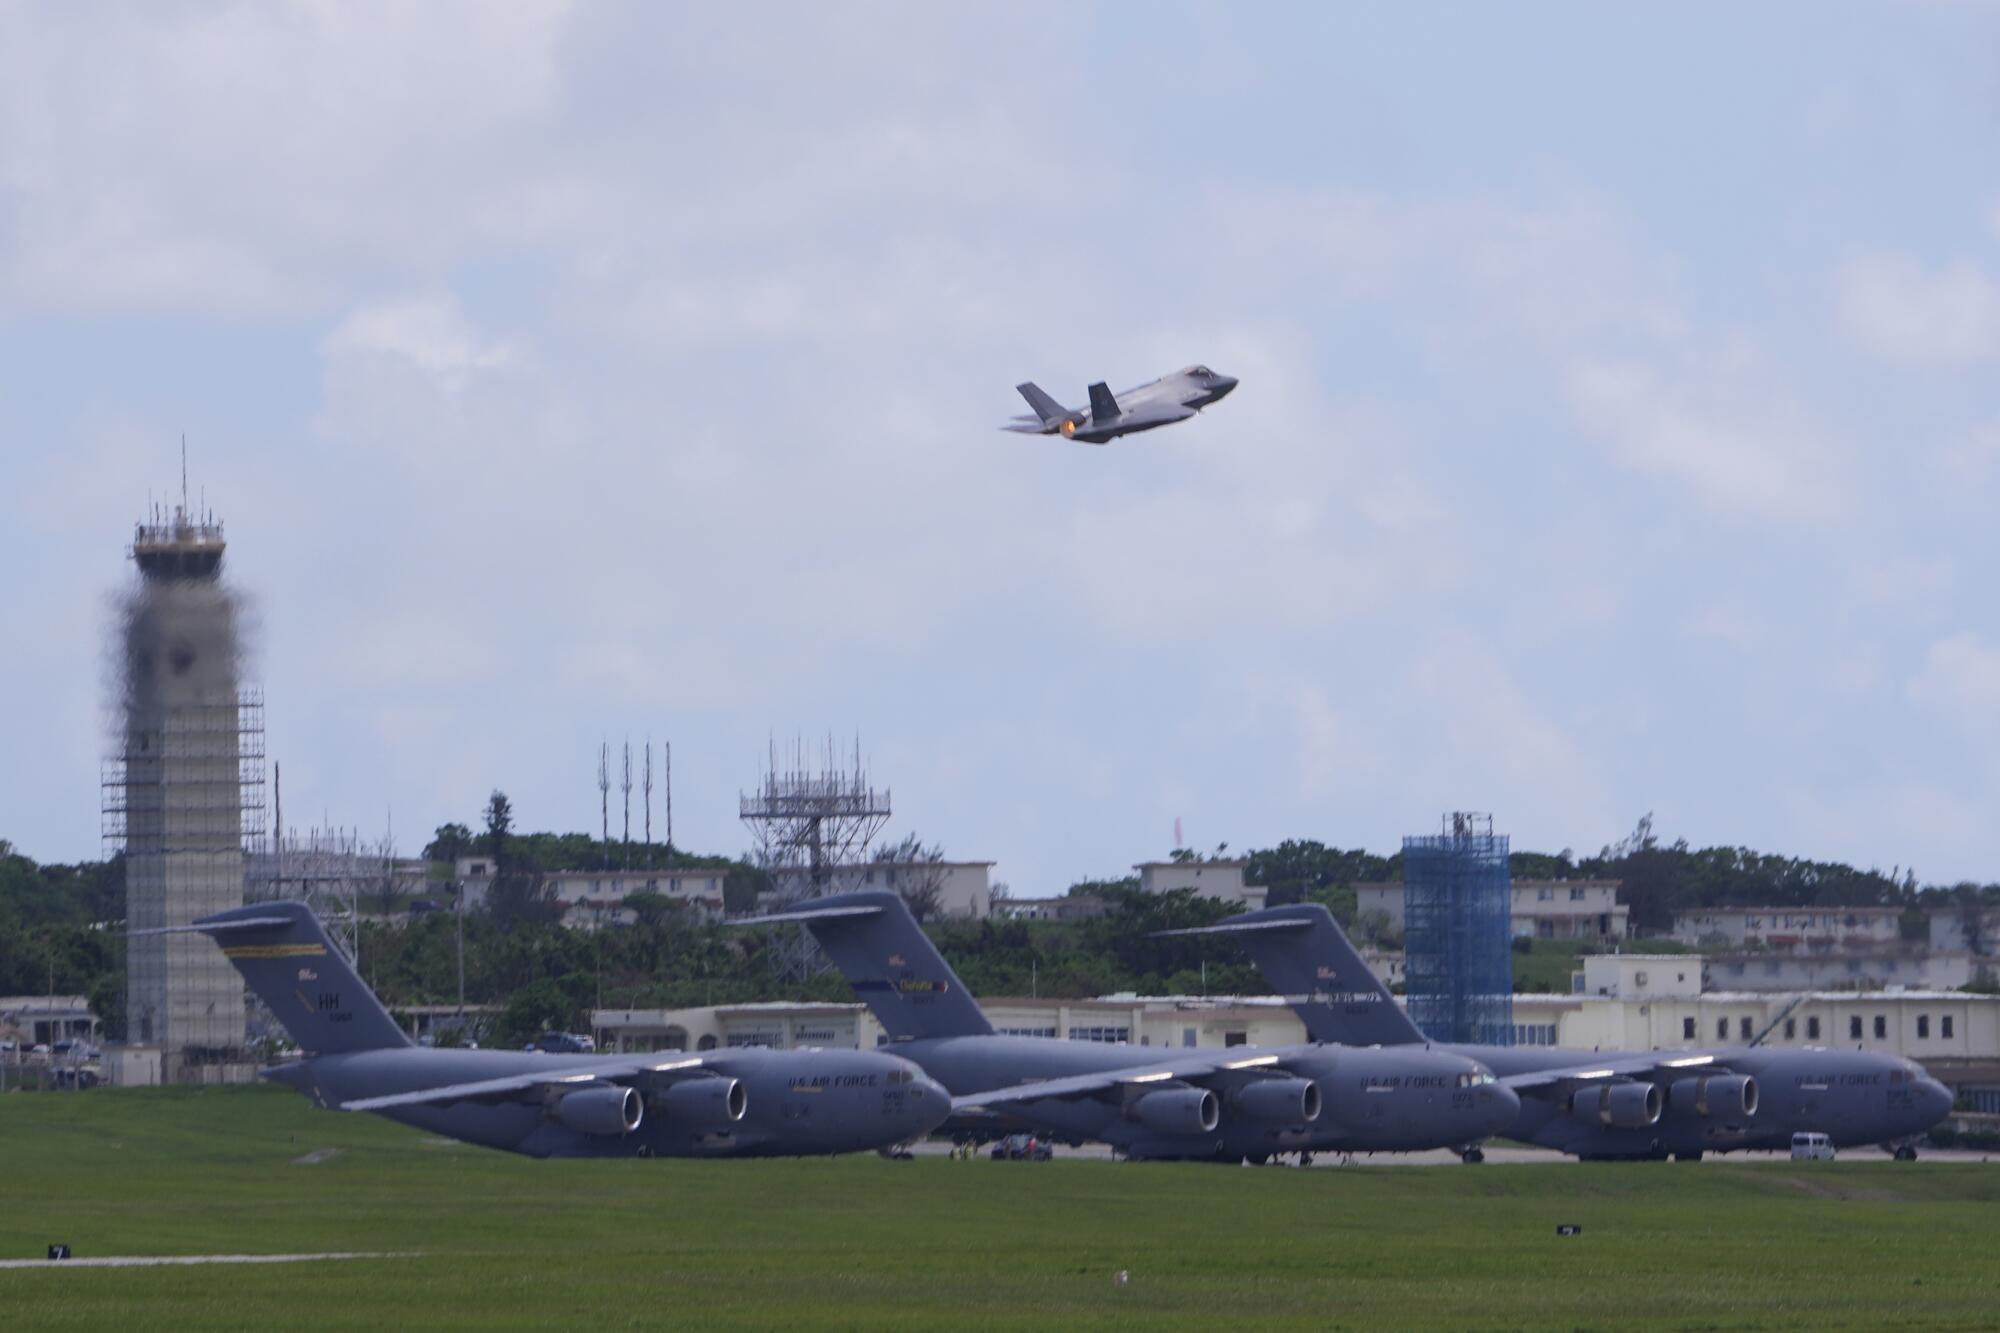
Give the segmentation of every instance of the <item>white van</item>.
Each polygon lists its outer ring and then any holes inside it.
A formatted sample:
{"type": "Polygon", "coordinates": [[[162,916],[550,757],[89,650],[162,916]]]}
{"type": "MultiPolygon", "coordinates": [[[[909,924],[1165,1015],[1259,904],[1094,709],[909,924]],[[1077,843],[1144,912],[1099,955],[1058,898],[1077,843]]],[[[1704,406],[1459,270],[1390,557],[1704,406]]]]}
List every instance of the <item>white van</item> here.
{"type": "Polygon", "coordinates": [[[1836,1155],[1835,1148],[1828,1134],[1816,1132],[1798,1132],[1791,1137],[1791,1156],[1793,1160],[1833,1160],[1836,1155]]]}

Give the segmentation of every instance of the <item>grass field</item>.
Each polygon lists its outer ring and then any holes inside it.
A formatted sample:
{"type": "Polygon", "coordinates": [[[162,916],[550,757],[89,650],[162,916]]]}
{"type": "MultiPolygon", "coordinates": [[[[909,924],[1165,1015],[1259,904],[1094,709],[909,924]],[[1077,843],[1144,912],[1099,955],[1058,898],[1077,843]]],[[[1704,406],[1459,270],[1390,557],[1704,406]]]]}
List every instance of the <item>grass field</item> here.
{"type": "Polygon", "coordinates": [[[319,1112],[288,1091],[258,1088],[0,1096],[0,1258],[39,1257],[53,1240],[93,1255],[409,1251],[418,1257],[278,1266],[0,1271],[0,1327],[406,1327],[1298,1325],[1322,1327],[2000,1328],[2000,1165],[1892,1162],[1384,1167],[1294,1170],[1062,1161],[1039,1165],[865,1158],[788,1162],[536,1162],[444,1143],[370,1117],[319,1112]],[[1575,1239],[1553,1235],[1567,1221],[1584,1226],[1575,1239]]]}

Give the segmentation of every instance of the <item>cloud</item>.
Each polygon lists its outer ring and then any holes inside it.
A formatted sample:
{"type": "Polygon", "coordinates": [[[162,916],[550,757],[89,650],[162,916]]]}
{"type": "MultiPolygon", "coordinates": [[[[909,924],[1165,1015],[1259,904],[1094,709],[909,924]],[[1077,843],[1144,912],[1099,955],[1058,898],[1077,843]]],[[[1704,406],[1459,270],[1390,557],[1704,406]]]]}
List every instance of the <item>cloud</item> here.
{"type": "Polygon", "coordinates": [[[1567,396],[1585,428],[1611,441],[1621,462],[1639,472],[1680,483],[1707,509],[1728,515],[1796,522],[1815,522],[1838,516],[1850,503],[1836,453],[1825,438],[1791,412],[1750,398],[1726,385],[1713,388],[1669,384],[1647,366],[1626,362],[1584,362],[1571,369],[1567,396]]]}
{"type": "Polygon", "coordinates": [[[448,295],[435,295],[369,306],[353,311],[325,338],[325,349],[330,358],[381,356],[398,358],[452,391],[461,390],[472,373],[504,366],[516,355],[506,344],[484,342],[471,326],[456,300],[448,295]]]}
{"type": "Polygon", "coordinates": [[[2000,647],[1968,630],[1934,641],[1927,650],[1920,670],[1909,680],[1906,690],[1909,699],[1956,722],[1968,722],[1987,729],[2000,721],[2000,647]]]}
{"type": "Polygon", "coordinates": [[[1936,270],[1904,255],[1878,254],[1852,258],[1842,265],[1836,277],[1837,318],[1844,335],[1864,350],[1887,361],[1908,365],[1954,367],[1989,361],[2000,355],[2000,289],[1981,267],[1963,260],[1936,270]]]}

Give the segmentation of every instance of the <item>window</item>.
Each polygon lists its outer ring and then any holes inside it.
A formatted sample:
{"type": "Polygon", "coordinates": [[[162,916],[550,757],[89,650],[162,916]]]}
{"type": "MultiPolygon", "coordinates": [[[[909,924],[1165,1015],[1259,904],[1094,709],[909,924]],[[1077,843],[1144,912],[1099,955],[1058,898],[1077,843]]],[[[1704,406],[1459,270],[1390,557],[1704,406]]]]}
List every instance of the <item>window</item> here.
{"type": "Polygon", "coordinates": [[[1027,1026],[999,1027],[994,1030],[1001,1035],[1032,1037],[1053,1039],[1057,1035],[1056,1028],[1052,1026],[1027,1026]]]}
{"type": "Polygon", "coordinates": [[[1863,1024],[1860,1016],[1855,1015],[1850,1017],[1849,1033],[1850,1039],[1859,1040],[1863,1034],[1863,1024]]]}
{"type": "Polygon", "coordinates": [[[1753,1035],[1752,1028],[1752,1019],[1746,1015],[1739,1019],[1739,1038],[1744,1041],[1749,1041],[1753,1035]]]}
{"type": "Polygon", "coordinates": [[[1776,976],[1780,974],[1781,970],[1781,962],[1775,959],[1771,959],[1764,962],[1764,971],[1767,976],[1776,976]]]}
{"type": "Polygon", "coordinates": [[[1537,901],[1549,901],[1553,900],[1554,894],[1553,888],[1547,887],[1542,887],[1537,890],[1537,901]]]}
{"type": "Polygon", "coordinates": [[[1187,1048],[1194,1048],[1197,1044],[1197,1030],[1192,1027],[1185,1027],[1182,1031],[1182,1047],[1187,1048]]]}
{"type": "Polygon", "coordinates": [[[1927,1039],[1929,1035],[1929,1015],[1919,1014],[1916,1023],[1917,1035],[1919,1039],[1927,1039]]]}
{"type": "Polygon", "coordinates": [[[1807,1036],[1809,1041],[1818,1041],[1821,1036],[1821,1028],[1819,1016],[1809,1016],[1807,1020],[1807,1036]]]}
{"type": "Polygon", "coordinates": [[[1072,1026],[1069,1030],[1068,1036],[1070,1040],[1106,1043],[1124,1043],[1129,1041],[1129,1028],[1122,1026],[1072,1026]]]}
{"type": "Polygon", "coordinates": [[[1796,1035],[1796,1018],[1786,1018],[1784,1025],[1784,1037],[1788,1040],[1794,1039],[1796,1035]]]}
{"type": "Polygon", "coordinates": [[[1224,1034],[1224,1047],[1240,1047],[1247,1045],[1247,1033],[1243,1031],[1229,1031],[1224,1034]]]}
{"type": "Polygon", "coordinates": [[[1634,978],[1635,986],[1639,988],[1645,988],[1648,984],[1648,973],[1643,970],[1635,971],[1634,978]]]}
{"type": "Polygon", "coordinates": [[[1728,1021],[1726,1017],[1722,1017],[1717,1019],[1717,1039],[1726,1041],[1728,1034],[1728,1021]]]}
{"type": "Polygon", "coordinates": [[[1873,1030],[1876,1039],[1886,1039],[1887,1033],[1886,1017],[1878,1014],[1874,1017],[1873,1030]]]}
{"type": "Polygon", "coordinates": [[[1585,900],[1585,891],[1581,888],[1572,888],[1569,892],[1569,900],[1573,902],[1585,900]]]}
{"type": "Polygon", "coordinates": [[[1694,1040],[1696,1036],[1696,1020],[1692,1017],[1684,1017],[1682,1024],[1682,1036],[1684,1040],[1694,1040]]]}
{"type": "Polygon", "coordinates": [[[1942,1038],[1949,1039],[1953,1037],[1953,1015],[1946,1014],[1941,1016],[1940,1025],[1940,1034],[1942,1038]]]}

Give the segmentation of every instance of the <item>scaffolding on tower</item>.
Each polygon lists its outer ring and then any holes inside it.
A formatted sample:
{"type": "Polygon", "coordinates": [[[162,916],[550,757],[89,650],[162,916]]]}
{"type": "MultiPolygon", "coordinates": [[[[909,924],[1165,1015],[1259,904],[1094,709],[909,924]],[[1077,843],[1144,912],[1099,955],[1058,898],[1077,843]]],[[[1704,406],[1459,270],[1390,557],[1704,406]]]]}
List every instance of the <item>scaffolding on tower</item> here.
{"type": "Polygon", "coordinates": [[[1426,1036],[1441,1041],[1498,1045],[1512,1045],[1511,883],[1508,836],[1493,834],[1491,815],[1461,812],[1446,816],[1439,836],[1407,837],[1403,843],[1405,974],[1409,1014],[1426,1036]]]}

